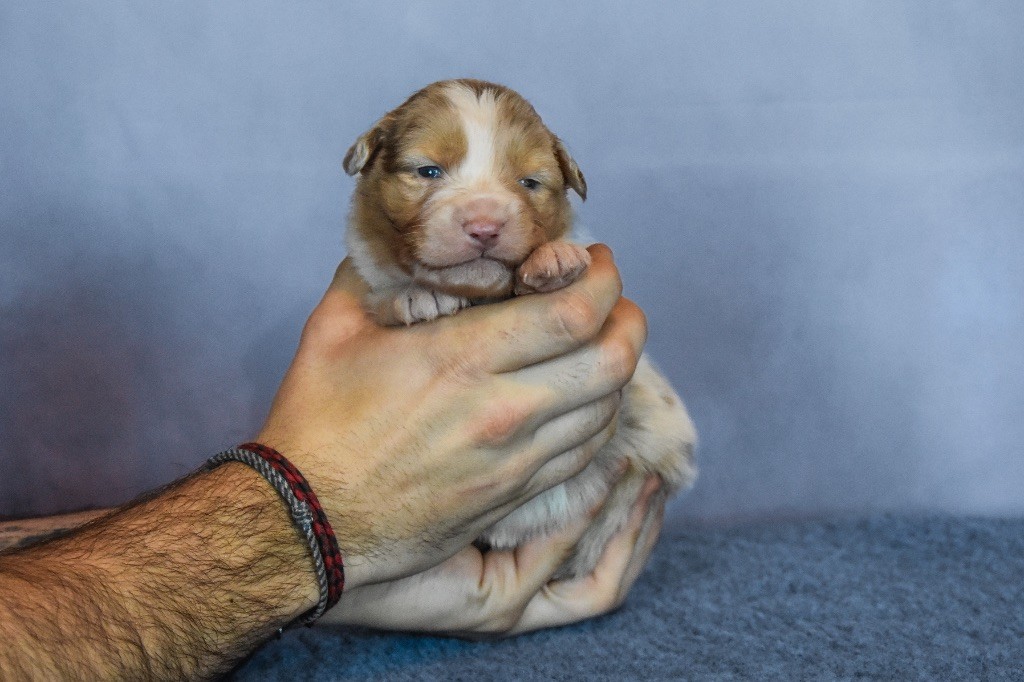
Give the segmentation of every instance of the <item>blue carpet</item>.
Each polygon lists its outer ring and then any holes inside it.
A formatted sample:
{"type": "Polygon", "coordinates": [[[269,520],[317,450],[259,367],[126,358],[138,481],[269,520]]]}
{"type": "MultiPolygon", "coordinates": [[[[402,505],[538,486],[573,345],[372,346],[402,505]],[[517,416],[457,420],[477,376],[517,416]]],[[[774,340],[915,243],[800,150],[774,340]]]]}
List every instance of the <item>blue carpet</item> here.
{"type": "Polygon", "coordinates": [[[451,639],[326,628],[295,630],[262,648],[233,674],[235,680],[381,680],[772,679],[983,680],[1024,679],[1024,520],[883,518],[858,521],[793,523],[714,529],[668,529],[626,605],[614,614],[580,624],[493,643],[470,643],[451,639]]]}

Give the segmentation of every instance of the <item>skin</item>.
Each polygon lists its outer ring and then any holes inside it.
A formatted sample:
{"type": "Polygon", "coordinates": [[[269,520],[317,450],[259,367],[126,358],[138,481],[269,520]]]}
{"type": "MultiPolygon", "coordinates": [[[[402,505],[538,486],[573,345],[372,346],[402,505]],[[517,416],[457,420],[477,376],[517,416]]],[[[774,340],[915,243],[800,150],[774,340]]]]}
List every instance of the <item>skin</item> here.
{"type": "Polygon", "coordinates": [[[295,359],[282,384],[259,440],[285,453],[305,473],[330,517],[347,519],[338,534],[350,586],[398,578],[427,569],[472,542],[486,528],[535,495],[580,472],[607,438],[622,388],[631,377],[646,339],[646,324],[640,309],[621,296],[621,284],[607,248],[594,246],[595,266],[575,285],[545,297],[522,297],[497,305],[474,307],[454,316],[407,328],[380,327],[360,305],[361,281],[343,263],[331,288],[308,322],[295,359]],[[381,509],[381,498],[393,500],[398,509],[381,509]],[[330,460],[345,454],[344,468],[330,460]]]}
{"type": "Polygon", "coordinates": [[[557,533],[533,540],[513,550],[481,552],[471,545],[436,567],[401,580],[364,587],[344,594],[338,607],[327,613],[321,622],[365,626],[383,629],[435,633],[475,639],[509,636],[543,628],[559,626],[604,614],[618,608],[639,576],[655,544],[664,515],[664,502],[653,505],[650,500],[661,484],[653,475],[642,489],[626,526],[610,540],[592,574],[571,580],[552,581],[553,574],[570,554],[599,510],[557,533]]]}
{"type": "MultiPolygon", "coordinates": [[[[407,330],[378,327],[359,307],[359,283],[343,265],[307,324],[296,355],[258,439],[286,453],[312,484],[333,524],[346,562],[347,592],[331,615],[334,622],[446,633],[469,637],[502,635],[571,622],[606,612],[620,604],[652,548],[663,511],[648,502],[659,481],[650,479],[627,526],[613,539],[594,574],[570,582],[550,583],[550,577],[586,528],[585,521],[509,552],[482,552],[468,545],[484,529],[529,498],[579,472],[606,440],[620,389],[631,376],[645,340],[645,319],[635,305],[620,297],[621,284],[607,248],[592,247],[593,264],[581,280],[561,291],[481,307],[407,330]]],[[[250,468],[234,463],[191,477],[125,507],[103,515],[67,535],[0,553],[0,669],[14,677],[170,679],[211,677],[226,670],[274,632],[309,611],[318,596],[308,552],[275,492],[250,468]]]]}

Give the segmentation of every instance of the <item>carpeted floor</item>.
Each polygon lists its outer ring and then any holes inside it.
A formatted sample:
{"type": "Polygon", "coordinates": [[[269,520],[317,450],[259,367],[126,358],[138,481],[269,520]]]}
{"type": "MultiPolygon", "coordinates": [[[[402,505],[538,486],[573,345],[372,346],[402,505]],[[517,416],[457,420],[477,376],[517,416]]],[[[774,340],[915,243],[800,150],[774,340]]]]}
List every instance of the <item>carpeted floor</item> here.
{"type": "Polygon", "coordinates": [[[234,673],[235,680],[560,680],[767,679],[1024,680],[1024,520],[882,518],[860,521],[795,523],[716,529],[670,529],[665,532],[648,568],[621,611],[593,621],[494,643],[472,643],[441,638],[331,629],[295,630],[264,647],[234,673]]]}

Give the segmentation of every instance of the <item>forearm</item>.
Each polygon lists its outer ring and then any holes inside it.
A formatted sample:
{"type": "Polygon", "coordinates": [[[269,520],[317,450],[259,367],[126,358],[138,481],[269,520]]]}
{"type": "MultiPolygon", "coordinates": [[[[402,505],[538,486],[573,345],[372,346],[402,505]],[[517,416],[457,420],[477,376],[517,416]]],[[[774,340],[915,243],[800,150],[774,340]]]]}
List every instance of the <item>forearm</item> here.
{"type": "Polygon", "coordinates": [[[282,626],[315,605],[318,590],[307,549],[275,491],[253,471],[243,465],[229,464],[179,483],[154,498],[120,510],[69,535],[0,556],[0,660],[0,670],[15,672],[14,677],[73,678],[157,678],[174,679],[208,677],[223,671],[282,626]]]}

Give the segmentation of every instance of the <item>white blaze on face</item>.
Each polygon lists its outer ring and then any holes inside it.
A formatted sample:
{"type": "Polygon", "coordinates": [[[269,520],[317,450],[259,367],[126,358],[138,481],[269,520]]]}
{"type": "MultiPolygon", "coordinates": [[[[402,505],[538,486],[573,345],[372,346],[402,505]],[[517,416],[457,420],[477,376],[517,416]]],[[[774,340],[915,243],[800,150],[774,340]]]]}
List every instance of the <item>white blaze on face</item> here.
{"type": "MultiPolygon", "coordinates": [[[[498,103],[493,90],[485,90],[479,96],[472,88],[457,83],[446,86],[445,93],[455,111],[466,141],[465,157],[455,166],[445,169],[446,176],[424,205],[423,238],[416,244],[416,258],[429,268],[458,267],[460,271],[445,273],[452,285],[461,285],[463,280],[487,281],[497,283],[508,278],[508,267],[485,259],[483,263],[462,266],[483,255],[480,244],[469,236],[469,226],[476,224],[501,224],[500,235],[495,243],[486,249],[486,258],[512,262],[524,260],[531,247],[528,225],[522,220],[522,200],[509,188],[502,186],[500,153],[504,153],[498,103]]],[[[426,282],[427,274],[419,274],[416,279],[426,282]]]]}
{"type": "Polygon", "coordinates": [[[467,155],[457,168],[450,170],[453,181],[462,187],[484,189],[497,184],[496,175],[497,151],[495,141],[498,119],[498,109],[493,90],[486,90],[478,96],[471,88],[458,84],[453,84],[447,88],[446,94],[454,106],[460,118],[467,141],[467,155]]]}

